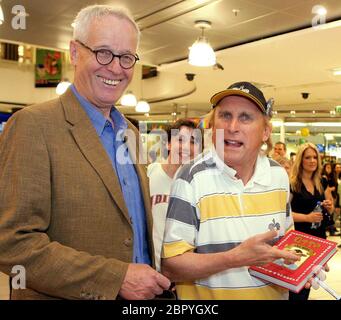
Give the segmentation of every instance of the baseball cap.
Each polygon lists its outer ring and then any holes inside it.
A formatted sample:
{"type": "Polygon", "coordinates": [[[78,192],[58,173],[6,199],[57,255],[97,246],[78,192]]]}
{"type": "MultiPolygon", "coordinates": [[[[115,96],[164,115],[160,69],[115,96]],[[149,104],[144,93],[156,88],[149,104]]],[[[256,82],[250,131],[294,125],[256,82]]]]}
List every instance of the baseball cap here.
{"type": "Polygon", "coordinates": [[[247,98],[256,104],[261,111],[263,113],[269,116],[271,116],[272,111],[273,99],[266,101],[266,100],[261,90],[260,90],[251,83],[249,82],[238,82],[231,85],[225,90],[219,92],[213,95],[210,100],[213,108],[217,106],[220,101],[224,98],[228,96],[241,96],[247,98]]]}

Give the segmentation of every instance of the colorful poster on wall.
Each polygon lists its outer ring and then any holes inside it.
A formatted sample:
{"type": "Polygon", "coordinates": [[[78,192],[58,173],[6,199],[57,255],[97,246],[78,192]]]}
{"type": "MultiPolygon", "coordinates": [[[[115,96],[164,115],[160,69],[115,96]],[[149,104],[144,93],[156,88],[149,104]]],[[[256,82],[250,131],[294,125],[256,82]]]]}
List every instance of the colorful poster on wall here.
{"type": "Polygon", "coordinates": [[[57,51],[44,49],[40,49],[36,48],[36,57],[35,80],[35,87],[56,87],[62,78],[62,53],[57,51]]]}

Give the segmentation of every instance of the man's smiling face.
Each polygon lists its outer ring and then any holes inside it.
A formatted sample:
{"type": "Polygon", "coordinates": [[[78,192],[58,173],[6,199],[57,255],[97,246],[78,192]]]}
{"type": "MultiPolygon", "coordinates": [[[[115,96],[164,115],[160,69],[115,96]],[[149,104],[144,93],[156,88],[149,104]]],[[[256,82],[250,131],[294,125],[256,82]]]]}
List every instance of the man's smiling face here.
{"type": "MultiPolygon", "coordinates": [[[[101,65],[97,62],[95,54],[75,41],[71,41],[71,54],[72,62],[75,67],[75,85],[80,94],[93,104],[99,108],[106,108],[110,107],[117,102],[130,82],[133,76],[133,68],[129,69],[124,69],[120,66],[118,58],[116,56],[111,63],[105,66],[101,65]]],[[[84,44],[94,50],[103,49],[107,49],[116,54],[130,53],[135,55],[137,44],[137,33],[132,23],[125,19],[121,19],[113,16],[106,16],[99,19],[95,19],[89,25],[88,30],[88,35],[85,41],[81,39],[84,44]]]]}

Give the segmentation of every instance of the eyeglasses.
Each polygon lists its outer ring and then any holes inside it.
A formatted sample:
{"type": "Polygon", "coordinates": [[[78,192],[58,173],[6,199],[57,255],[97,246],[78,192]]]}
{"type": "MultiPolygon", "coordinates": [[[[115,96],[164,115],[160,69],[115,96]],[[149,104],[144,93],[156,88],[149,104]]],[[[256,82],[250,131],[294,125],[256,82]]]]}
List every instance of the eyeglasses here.
{"type": "Polygon", "coordinates": [[[138,55],[137,54],[135,55],[127,53],[119,55],[115,54],[111,51],[107,49],[102,49],[94,50],[87,46],[85,44],[78,40],[75,41],[77,42],[90,51],[95,54],[97,62],[101,65],[108,65],[112,62],[115,57],[118,57],[120,66],[124,69],[128,69],[132,68],[139,59],[138,55]]]}

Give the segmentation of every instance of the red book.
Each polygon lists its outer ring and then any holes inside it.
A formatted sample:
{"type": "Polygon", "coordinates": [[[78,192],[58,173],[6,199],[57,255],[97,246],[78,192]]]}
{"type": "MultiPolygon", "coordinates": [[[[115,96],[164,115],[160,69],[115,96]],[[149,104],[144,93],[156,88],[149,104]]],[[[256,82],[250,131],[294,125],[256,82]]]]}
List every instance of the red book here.
{"type": "Polygon", "coordinates": [[[292,251],[301,256],[301,259],[294,264],[286,265],[282,258],[271,263],[261,266],[251,266],[249,269],[250,274],[256,277],[267,281],[288,289],[296,293],[300,291],[308,280],[313,277],[313,276],[316,271],[316,266],[323,266],[337,251],[337,243],[297,231],[291,230],[281,239],[275,244],[278,248],[292,251]]]}

